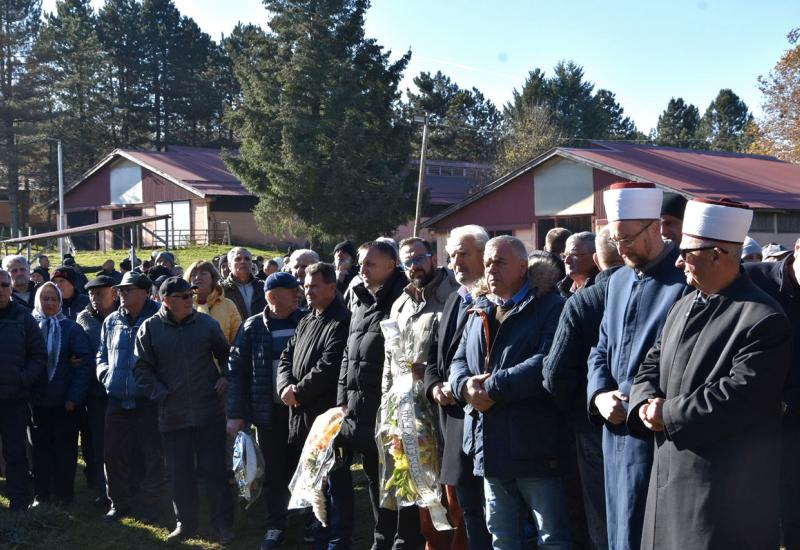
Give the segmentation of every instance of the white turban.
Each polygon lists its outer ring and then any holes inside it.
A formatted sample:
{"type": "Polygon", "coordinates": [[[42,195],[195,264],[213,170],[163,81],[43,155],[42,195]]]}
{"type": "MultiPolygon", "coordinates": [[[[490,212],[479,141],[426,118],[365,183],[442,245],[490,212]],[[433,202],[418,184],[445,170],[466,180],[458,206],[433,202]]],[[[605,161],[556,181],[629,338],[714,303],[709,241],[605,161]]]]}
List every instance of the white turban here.
{"type": "Polygon", "coordinates": [[[655,220],[660,218],[663,196],[663,192],[652,184],[648,183],[625,182],[612,184],[603,194],[603,199],[608,221],[637,220],[655,220]]]}
{"type": "Polygon", "coordinates": [[[750,228],[753,216],[753,212],[747,205],[726,199],[715,201],[700,199],[692,199],[687,203],[683,225],[683,235],[703,239],[733,243],[742,244],[750,228]]]}

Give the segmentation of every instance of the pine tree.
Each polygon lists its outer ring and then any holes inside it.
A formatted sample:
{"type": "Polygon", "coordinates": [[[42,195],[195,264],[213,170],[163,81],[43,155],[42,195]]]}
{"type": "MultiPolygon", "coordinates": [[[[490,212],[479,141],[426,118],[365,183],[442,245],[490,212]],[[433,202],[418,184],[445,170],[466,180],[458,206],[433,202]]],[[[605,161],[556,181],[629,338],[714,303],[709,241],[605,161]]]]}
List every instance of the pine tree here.
{"type": "Polygon", "coordinates": [[[700,123],[700,117],[699,110],[693,104],[688,104],[681,98],[671,98],[666,108],[659,117],[656,130],[656,141],[658,145],[682,148],[698,148],[703,146],[703,142],[697,140],[696,137],[700,123]]]}
{"type": "Polygon", "coordinates": [[[289,229],[309,237],[314,245],[344,236],[364,240],[392,230],[412,216],[414,191],[407,169],[409,154],[410,128],[400,116],[398,87],[410,53],[393,62],[376,41],[364,37],[364,16],[369,3],[365,0],[273,0],[264,2],[271,16],[269,35],[255,37],[247,54],[237,56],[236,72],[243,89],[243,104],[228,117],[242,143],[239,155],[228,158],[229,166],[248,188],[259,195],[258,218],[263,228],[273,234],[289,229]]]}
{"type": "MultiPolygon", "coordinates": [[[[434,76],[427,72],[423,72],[413,79],[417,89],[416,93],[408,91],[409,102],[407,108],[409,119],[414,112],[423,111],[427,113],[429,125],[428,154],[430,158],[476,162],[487,162],[495,157],[501,135],[502,115],[491,101],[486,99],[478,89],[462,89],[448,77],[439,71],[434,76]]],[[[412,146],[414,150],[419,150],[421,143],[421,127],[416,127],[412,146]]]]}
{"type": "Polygon", "coordinates": [[[48,86],[54,109],[53,115],[45,126],[45,133],[61,139],[64,147],[65,177],[68,182],[86,171],[104,154],[109,140],[108,121],[112,113],[106,78],[108,65],[96,31],[98,21],[88,0],[60,0],[56,5],[56,13],[47,16],[38,47],[41,51],[40,60],[48,71],[48,86]]]}
{"type": "Polygon", "coordinates": [[[0,170],[9,201],[11,233],[15,236],[20,226],[20,169],[24,162],[19,142],[24,140],[24,136],[35,133],[35,124],[40,115],[40,95],[36,87],[35,63],[32,58],[32,50],[40,29],[41,19],[40,0],[4,0],[0,5],[0,42],[3,46],[0,52],[0,170]]]}
{"type": "Polygon", "coordinates": [[[722,89],[717,96],[710,104],[701,120],[698,132],[698,137],[703,140],[710,149],[726,151],[746,151],[749,145],[747,141],[745,131],[748,124],[752,123],[754,117],[749,112],[747,105],[731,89],[722,89]]]}

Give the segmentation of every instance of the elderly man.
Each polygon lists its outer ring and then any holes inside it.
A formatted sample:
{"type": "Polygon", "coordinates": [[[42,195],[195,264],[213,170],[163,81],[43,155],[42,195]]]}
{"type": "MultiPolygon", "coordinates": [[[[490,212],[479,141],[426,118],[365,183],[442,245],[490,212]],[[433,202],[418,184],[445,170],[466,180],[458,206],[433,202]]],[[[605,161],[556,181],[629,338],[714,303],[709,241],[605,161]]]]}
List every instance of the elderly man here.
{"type": "Polygon", "coordinates": [[[589,358],[589,376],[587,388],[587,400],[590,419],[604,425],[603,440],[607,523],[609,546],[612,550],[637,549],[640,542],[646,495],[653,450],[652,442],[631,437],[625,425],[627,406],[632,381],[646,353],[659,337],[670,308],[687,290],[683,274],[674,266],[678,253],[676,243],[662,241],[659,220],[663,192],[651,184],[627,182],[614,184],[604,192],[604,203],[609,222],[610,238],[626,264],[609,278],[605,308],[598,341],[589,358]]]}
{"type": "Polygon", "coordinates": [[[359,269],[356,259],[357,253],[354,245],[351,241],[347,240],[337,244],[334,249],[334,265],[336,269],[337,277],[337,289],[343,295],[347,290],[352,280],[358,275],[359,269]]]}
{"type": "Polygon", "coordinates": [[[226,298],[232,300],[237,307],[242,319],[246,319],[263,311],[266,306],[263,286],[263,282],[253,276],[252,269],[252,256],[248,248],[236,247],[230,250],[227,255],[227,263],[230,268],[230,274],[221,281],[226,298]]]}
{"type": "Polygon", "coordinates": [[[489,236],[485,229],[476,225],[467,225],[451,229],[446,246],[457,283],[461,285],[456,292],[450,295],[444,305],[436,339],[435,354],[427,364],[424,382],[426,395],[439,407],[439,420],[443,444],[440,480],[446,487],[449,512],[456,529],[452,539],[457,543],[465,536],[470,550],[484,550],[491,547],[491,538],[486,528],[484,510],[483,479],[473,474],[472,459],[463,452],[463,443],[464,410],[457,402],[448,381],[451,363],[462,337],[468,316],[468,311],[473,302],[472,292],[483,275],[483,252],[489,236]]]}
{"type": "Polygon", "coordinates": [[[587,382],[587,363],[592,347],[598,343],[601,322],[605,308],[606,291],[610,277],[623,263],[616,248],[608,240],[610,233],[609,228],[603,228],[595,238],[594,263],[600,271],[589,284],[585,286],[568,300],[562,312],[552,346],[544,364],[544,386],[551,394],[556,404],[568,415],[574,434],[575,447],[585,513],[586,529],[594,547],[601,549],[608,547],[603,476],[602,427],[589,422],[585,405],[587,382]]]}
{"type": "MultiPolygon", "coordinates": [[[[333,265],[319,262],[308,266],[305,271],[305,288],[306,299],[312,311],[300,321],[295,332],[281,356],[277,382],[277,388],[283,403],[289,407],[289,444],[292,455],[291,465],[296,465],[309,431],[316,417],[336,405],[339,373],[349,328],[350,314],[336,288],[336,273],[333,265]]],[[[314,533],[316,548],[331,550],[349,548],[353,527],[353,493],[349,465],[330,471],[325,497],[328,514],[328,526],[317,525],[314,533]]]]}
{"type": "MultiPolygon", "coordinates": [[[[85,454],[91,452],[93,469],[89,473],[93,475],[90,480],[97,493],[95,505],[105,507],[109,502],[106,496],[106,486],[104,468],[104,427],[106,411],[107,397],[105,389],[96,376],[92,376],[92,380],[87,398],[86,411],[87,415],[81,440],[85,454]]],[[[100,275],[86,284],[90,303],[78,315],[76,320],[88,337],[92,352],[92,356],[96,357],[101,341],[102,325],[105,318],[117,309],[118,305],[113,287],[116,283],[112,276],[100,275]]]]}
{"type": "Polygon", "coordinates": [[[3,257],[2,268],[9,273],[12,279],[12,292],[11,299],[29,310],[33,310],[36,285],[30,278],[30,267],[26,257],[17,255],[3,257]]]}
{"type": "MultiPolygon", "coordinates": [[[[305,271],[308,266],[312,264],[320,261],[319,255],[315,251],[305,248],[293,251],[289,259],[288,266],[289,271],[298,281],[302,285],[305,279],[305,271]]],[[[306,309],[308,305],[306,301],[304,293],[299,293],[299,304],[302,309],[306,309]]]]}
{"type": "Polygon", "coordinates": [[[108,396],[105,419],[103,453],[107,484],[107,493],[112,505],[104,518],[115,522],[130,513],[137,498],[140,506],[139,518],[150,523],[155,522],[160,514],[162,495],[166,488],[166,477],[161,440],[158,431],[158,404],[147,397],[134,379],[133,370],[135,362],[135,339],[141,325],[158,311],[160,305],[149,298],[152,283],[145,274],[134,272],[127,272],[119,285],[114,287],[120,299],[120,307],[103,319],[96,364],[97,378],[103,385],[108,396]]]}
{"type": "Polygon", "coordinates": [[[419,516],[415,508],[399,512],[380,507],[379,457],[375,439],[377,413],[381,398],[381,382],[384,365],[385,349],[380,323],[388,318],[393,303],[402,293],[407,281],[400,269],[396,267],[397,257],[395,249],[387,242],[371,241],[359,247],[359,258],[361,282],[352,287],[354,299],[348,337],[340,372],[337,404],[345,408],[345,417],[336,442],[348,452],[359,452],[363,457],[364,472],[368,479],[370,500],[375,524],[373,550],[403,548],[419,539],[419,516]]]}
{"type": "Polygon", "coordinates": [[[663,201],[660,218],[661,226],[661,234],[663,239],[671,241],[675,243],[679,243],[681,239],[683,221],[687,200],[682,195],[676,194],[669,194],[663,201]]]}
{"type": "Polygon", "coordinates": [[[298,309],[298,282],[291,274],[277,271],[268,277],[265,284],[267,307],[262,313],[252,316],[243,323],[230,353],[229,364],[229,386],[227,400],[228,433],[233,435],[251,424],[256,426],[259,443],[264,456],[265,470],[273,473],[265,478],[266,517],[266,532],[261,544],[261,550],[277,549],[285,539],[287,508],[290,496],[288,486],[294,471],[288,453],[289,408],[282,402],[277,389],[277,377],[281,355],[305,313],[298,309]]]}
{"type": "MultiPolygon", "coordinates": [[[[792,355],[792,362],[783,390],[783,398],[781,484],[781,524],[783,535],[783,546],[789,550],[800,549],[800,353],[795,349],[792,355]]],[[[779,262],[745,263],[745,270],[755,284],[777,301],[791,322],[793,333],[793,342],[798,342],[800,337],[800,239],[794,245],[793,252],[779,262]]]]}
{"type": "Polygon", "coordinates": [[[566,246],[562,255],[567,275],[558,283],[559,291],[564,298],[568,298],[585,286],[591,286],[598,269],[594,262],[595,246],[595,234],[590,232],[580,232],[569,236],[566,242],[566,246]]]}
{"type": "Polygon", "coordinates": [[[26,510],[29,502],[28,467],[26,451],[27,429],[30,417],[29,400],[31,388],[46,379],[48,356],[42,332],[27,308],[12,300],[12,276],[6,270],[0,270],[0,327],[3,335],[0,340],[0,433],[5,470],[7,496],[10,502],[9,509],[13,511],[26,510]]]}
{"type": "Polygon", "coordinates": [[[560,474],[559,453],[559,413],[542,385],[542,364],[552,342],[564,301],[555,290],[543,292],[529,283],[527,254],[524,244],[516,237],[500,236],[489,240],[484,251],[485,276],[489,293],[477,299],[451,366],[449,380],[454,395],[465,404],[464,449],[473,459],[475,475],[484,477],[488,529],[492,536],[493,546],[496,550],[523,548],[519,517],[519,503],[523,502],[536,521],[539,546],[568,549],[571,543],[569,524],[560,474]]]}
{"type": "Polygon", "coordinates": [[[655,457],[650,479],[641,549],[681,549],[778,548],[779,538],[781,394],[791,358],[792,328],[777,302],[755,286],[739,266],[741,244],[752,220],[752,212],[745,205],[725,200],[717,202],[691,200],[687,206],[678,265],[696,291],[680,300],[670,311],[660,341],[652,347],[640,367],[631,390],[627,424],[632,434],[656,442],[655,457]]]}
{"type": "Polygon", "coordinates": [[[144,322],[137,335],[134,374],[145,395],[159,402],[158,428],[162,435],[177,522],[176,527],[167,538],[168,542],[175,543],[191,537],[199,527],[197,512],[198,505],[197,484],[199,477],[204,480],[210,505],[211,525],[216,529],[219,543],[226,544],[233,540],[233,500],[227,478],[225,453],[226,439],[225,419],[219,396],[227,390],[227,383],[215,366],[227,364],[229,349],[228,343],[217,321],[205,314],[194,311],[192,297],[194,287],[183,279],[173,276],[164,281],[158,291],[163,305],[158,312],[144,322]]]}

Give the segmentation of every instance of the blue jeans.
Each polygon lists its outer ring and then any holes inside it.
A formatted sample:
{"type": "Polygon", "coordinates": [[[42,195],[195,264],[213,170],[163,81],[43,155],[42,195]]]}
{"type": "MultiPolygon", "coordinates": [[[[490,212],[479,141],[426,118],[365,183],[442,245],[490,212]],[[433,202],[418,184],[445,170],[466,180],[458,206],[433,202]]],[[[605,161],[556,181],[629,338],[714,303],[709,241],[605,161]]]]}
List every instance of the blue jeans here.
{"type": "Polygon", "coordinates": [[[455,487],[459,504],[462,508],[464,525],[467,533],[468,545],[470,550],[487,550],[491,548],[491,537],[487,530],[484,508],[485,503],[483,485],[483,479],[476,476],[471,476],[455,487]]]}
{"type": "Polygon", "coordinates": [[[494,550],[519,550],[524,548],[525,540],[520,528],[519,513],[519,501],[523,500],[535,519],[538,532],[538,549],[548,548],[569,550],[571,545],[568,515],[566,509],[564,492],[560,478],[556,477],[534,478],[488,478],[484,478],[487,514],[487,525],[492,537],[492,542],[494,550]]]}

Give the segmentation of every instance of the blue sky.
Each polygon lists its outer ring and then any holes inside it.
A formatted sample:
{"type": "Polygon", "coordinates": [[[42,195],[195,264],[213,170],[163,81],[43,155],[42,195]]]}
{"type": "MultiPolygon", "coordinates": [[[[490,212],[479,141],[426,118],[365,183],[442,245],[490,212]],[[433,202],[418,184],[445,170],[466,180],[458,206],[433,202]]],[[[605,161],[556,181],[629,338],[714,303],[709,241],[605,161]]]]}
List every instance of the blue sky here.
{"type": "MultiPolygon", "coordinates": [[[[398,56],[410,48],[413,54],[402,88],[412,87],[412,78],[421,71],[441,70],[463,87],[476,87],[499,106],[509,100],[513,89],[521,86],[528,71],[538,66],[549,73],[558,60],[571,59],[584,67],[587,79],[614,92],[627,113],[645,133],[654,125],[670,98],[680,96],[704,110],[721,88],[732,88],[758,116],[762,99],[757,87],[757,76],[768,73],[788,46],[785,35],[800,22],[800,3],[796,0],[770,0],[763,2],[736,0],[566,0],[545,2],[529,0],[374,0],[367,17],[366,32],[398,56]]],[[[181,12],[194,18],[214,38],[229,31],[238,20],[266,25],[267,14],[260,0],[174,0],[181,12]]],[[[52,9],[56,0],[43,0],[44,9],[52,9]]],[[[92,0],[96,7],[104,1],[92,0]]]]}

